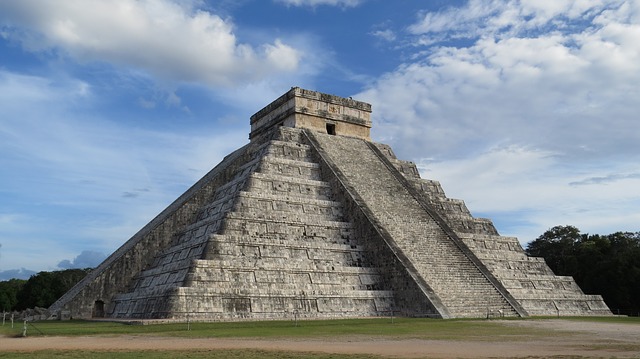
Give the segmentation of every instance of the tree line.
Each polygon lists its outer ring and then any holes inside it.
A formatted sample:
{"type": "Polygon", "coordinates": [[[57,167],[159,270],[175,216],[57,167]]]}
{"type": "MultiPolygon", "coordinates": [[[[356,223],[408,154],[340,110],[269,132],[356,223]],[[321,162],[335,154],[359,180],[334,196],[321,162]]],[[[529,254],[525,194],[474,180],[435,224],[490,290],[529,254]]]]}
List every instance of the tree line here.
{"type": "MultiPolygon", "coordinates": [[[[606,304],[616,313],[639,315],[640,311],[640,232],[617,232],[609,235],[583,234],[574,226],[567,225],[553,227],[527,245],[525,250],[529,256],[543,257],[555,274],[560,275],[572,276],[583,291],[587,294],[601,294],[606,304]]],[[[47,308],[92,270],[88,269],[72,269],[50,272],[41,272],[32,276],[27,280],[14,279],[0,282],[0,310],[11,311],[37,307],[47,308]]]]}
{"type": "Polygon", "coordinates": [[[553,227],[526,246],[527,255],[543,258],[556,275],[572,276],[585,294],[600,294],[614,314],[640,315],[640,232],[618,232],[607,235],[589,234],[581,233],[579,229],[573,226],[568,225],[553,227]]]}
{"type": "Polygon", "coordinates": [[[28,280],[14,279],[0,282],[0,310],[8,312],[11,311],[19,311],[31,308],[40,307],[47,308],[90,272],[90,268],[85,269],[69,269],[65,270],[48,272],[44,271],[31,276],[28,280]]]}

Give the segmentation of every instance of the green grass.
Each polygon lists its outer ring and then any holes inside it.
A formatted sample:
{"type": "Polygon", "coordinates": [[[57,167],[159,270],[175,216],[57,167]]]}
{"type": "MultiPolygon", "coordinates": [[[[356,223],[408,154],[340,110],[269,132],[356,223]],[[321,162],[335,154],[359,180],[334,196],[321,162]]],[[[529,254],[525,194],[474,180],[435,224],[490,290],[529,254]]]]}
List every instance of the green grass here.
{"type": "MultiPolygon", "coordinates": [[[[28,324],[27,336],[109,336],[126,335],[194,338],[240,338],[281,339],[294,338],[334,339],[339,338],[376,337],[387,339],[410,339],[455,340],[498,342],[546,338],[551,334],[545,330],[522,326],[509,326],[498,320],[449,320],[406,318],[395,318],[393,324],[390,318],[367,319],[314,320],[304,321],[281,321],[190,323],[188,331],[187,323],[158,324],[148,325],[130,325],[118,322],[72,321],[45,321],[28,324]]],[[[353,355],[268,351],[264,350],[242,349],[207,350],[203,349],[158,351],[148,350],[111,350],[107,351],[91,350],[50,350],[25,353],[15,352],[3,352],[0,344],[0,358],[110,358],[116,356],[120,358],[238,358],[308,358],[319,359],[332,358],[336,359],[349,358],[382,358],[374,355],[353,355]]],[[[614,317],[566,317],[559,320],[569,320],[640,325],[640,318],[614,317]]],[[[23,322],[16,322],[13,329],[8,322],[0,328],[0,336],[22,336],[23,322]]],[[[555,320],[555,317],[515,319],[512,320],[555,320]]],[[[556,331],[551,335],[570,337],[573,333],[564,333],[556,331]]]]}
{"type": "MultiPolygon", "coordinates": [[[[573,317],[563,318],[569,320],[591,322],[610,323],[631,324],[640,325],[640,317],[611,316],[607,317],[573,317]]],[[[555,319],[557,317],[552,317],[555,319]]]]}
{"type": "MultiPolygon", "coordinates": [[[[488,337],[503,338],[507,336],[534,336],[545,334],[533,328],[506,326],[495,320],[452,320],[409,318],[395,318],[392,323],[391,318],[376,318],[372,319],[350,319],[291,321],[257,321],[204,323],[200,322],[143,325],[131,325],[120,322],[72,320],[74,321],[42,321],[28,324],[27,336],[130,335],[146,335],[188,337],[200,338],[204,337],[219,338],[294,338],[355,336],[359,335],[426,339],[465,340],[488,337]]],[[[565,317],[560,320],[567,320],[640,325],[640,317],[565,317]]],[[[8,321],[4,326],[0,326],[0,335],[9,336],[22,336],[23,322],[15,322],[13,329],[8,321]]],[[[538,317],[518,320],[556,319],[555,317],[538,317]]]]}
{"type": "MultiPolygon", "coordinates": [[[[354,319],[298,321],[297,324],[291,321],[226,322],[210,323],[191,323],[188,330],[187,323],[158,324],[148,325],[131,325],[115,322],[73,321],[45,321],[28,324],[27,336],[130,335],[146,335],[201,338],[205,337],[216,338],[298,338],[321,337],[370,336],[452,340],[463,339],[493,338],[497,340],[506,337],[528,336],[540,334],[536,329],[507,327],[496,321],[420,319],[412,318],[395,318],[393,324],[389,318],[379,318],[375,319],[354,319]]],[[[9,336],[22,336],[23,325],[21,321],[12,329],[7,325],[0,327],[0,333],[9,336]]]]}

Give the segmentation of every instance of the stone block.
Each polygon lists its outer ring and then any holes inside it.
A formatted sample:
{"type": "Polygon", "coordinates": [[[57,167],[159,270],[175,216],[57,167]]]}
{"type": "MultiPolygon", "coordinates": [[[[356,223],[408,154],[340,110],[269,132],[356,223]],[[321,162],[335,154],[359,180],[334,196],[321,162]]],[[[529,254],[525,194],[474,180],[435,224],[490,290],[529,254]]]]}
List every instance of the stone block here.
{"type": "Polygon", "coordinates": [[[250,143],[233,152],[53,305],[51,312],[67,312],[75,318],[89,318],[102,308],[108,318],[221,320],[346,317],[396,315],[439,317],[484,317],[490,312],[501,312],[508,316],[545,315],[594,315],[611,314],[600,297],[584,295],[571,278],[554,276],[543,260],[527,257],[516,238],[500,236],[489,219],[475,218],[462,200],[448,199],[439,181],[422,179],[414,163],[397,159],[390,146],[369,142],[370,104],[301,89],[294,88],[252,117],[250,143]]]}

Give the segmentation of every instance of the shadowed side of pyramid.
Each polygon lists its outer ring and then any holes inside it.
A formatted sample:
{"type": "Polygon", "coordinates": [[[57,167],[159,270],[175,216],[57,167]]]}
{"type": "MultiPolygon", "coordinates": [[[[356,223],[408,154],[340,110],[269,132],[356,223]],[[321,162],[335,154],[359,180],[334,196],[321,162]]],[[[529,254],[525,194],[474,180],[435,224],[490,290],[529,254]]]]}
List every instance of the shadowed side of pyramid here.
{"type": "Polygon", "coordinates": [[[438,182],[421,179],[414,164],[398,160],[389,146],[371,142],[369,135],[371,106],[365,103],[295,87],[251,117],[250,143],[230,155],[49,308],[60,317],[88,318],[101,317],[124,319],[213,320],[356,317],[389,315],[426,316],[443,318],[462,317],[549,315],[606,315],[611,313],[599,296],[584,295],[571,278],[555,276],[541,259],[527,257],[516,239],[499,235],[489,220],[473,218],[462,201],[447,198],[438,182]]]}

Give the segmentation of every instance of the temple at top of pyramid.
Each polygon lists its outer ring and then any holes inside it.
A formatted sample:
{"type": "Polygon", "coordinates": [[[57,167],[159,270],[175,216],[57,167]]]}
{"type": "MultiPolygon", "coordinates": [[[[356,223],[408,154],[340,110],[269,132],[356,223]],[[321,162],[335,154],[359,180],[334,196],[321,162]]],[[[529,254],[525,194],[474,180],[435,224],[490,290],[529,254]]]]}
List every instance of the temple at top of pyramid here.
{"type": "Polygon", "coordinates": [[[304,128],[329,134],[355,137],[370,141],[370,134],[371,122],[370,118],[371,110],[371,104],[309,90],[293,87],[292,89],[258,112],[251,117],[251,128],[250,139],[256,138],[262,133],[268,131],[275,126],[282,126],[298,128],[304,128]]]}
{"type": "Polygon", "coordinates": [[[447,318],[476,318],[493,316],[568,315],[612,315],[600,296],[584,294],[571,277],[556,276],[541,258],[527,257],[516,238],[500,236],[490,220],[473,217],[462,200],[447,198],[438,181],[421,178],[414,163],[396,158],[390,146],[370,141],[370,104],[295,87],[251,117],[250,142],[230,154],[49,308],[55,318],[109,318],[121,320],[218,320],[403,316],[447,318]]]}

